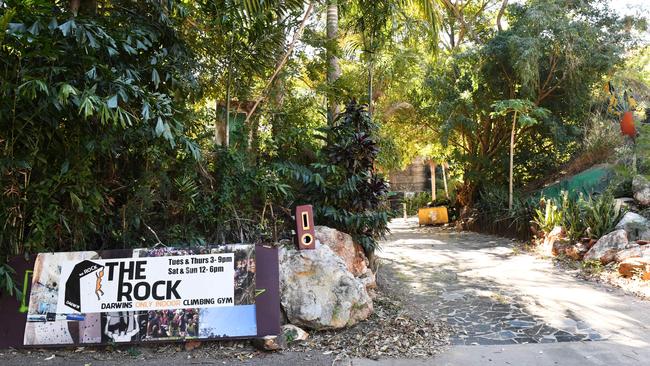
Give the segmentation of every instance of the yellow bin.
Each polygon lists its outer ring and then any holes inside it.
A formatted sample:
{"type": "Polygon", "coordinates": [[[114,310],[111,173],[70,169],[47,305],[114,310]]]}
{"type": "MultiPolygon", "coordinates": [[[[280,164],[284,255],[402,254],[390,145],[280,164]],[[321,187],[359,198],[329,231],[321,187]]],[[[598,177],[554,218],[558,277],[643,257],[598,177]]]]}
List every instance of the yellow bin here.
{"type": "Polygon", "coordinates": [[[419,225],[428,225],[443,224],[448,223],[448,212],[446,206],[438,206],[440,207],[420,208],[418,212],[419,225]]]}

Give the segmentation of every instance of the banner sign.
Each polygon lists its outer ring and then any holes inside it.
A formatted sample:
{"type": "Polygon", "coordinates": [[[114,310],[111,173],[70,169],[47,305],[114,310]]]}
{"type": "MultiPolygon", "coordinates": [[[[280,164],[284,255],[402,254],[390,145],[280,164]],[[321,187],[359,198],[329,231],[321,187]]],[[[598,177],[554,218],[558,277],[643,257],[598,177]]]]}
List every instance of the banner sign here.
{"type": "MultiPolygon", "coordinates": [[[[89,345],[106,343],[200,339],[244,338],[277,334],[279,330],[279,303],[277,249],[258,246],[238,244],[195,248],[161,248],[94,252],[42,253],[37,256],[31,272],[31,289],[26,289],[29,302],[21,307],[26,313],[22,344],[30,346],[55,345],[89,345]],[[256,280],[259,274],[275,277],[271,280],[256,280]],[[260,253],[264,258],[264,264],[257,257],[260,253]]],[[[4,298],[1,308],[6,312],[7,302],[4,298]]]]}
{"type": "Polygon", "coordinates": [[[61,278],[65,280],[58,292],[57,313],[78,312],[90,313],[120,310],[159,310],[171,308],[200,307],[204,308],[234,305],[234,254],[210,254],[189,256],[146,258],[137,260],[133,259],[107,260],[84,260],[80,262],[67,262],[62,264],[61,278]],[[201,285],[204,281],[214,284],[207,287],[201,285]]]}

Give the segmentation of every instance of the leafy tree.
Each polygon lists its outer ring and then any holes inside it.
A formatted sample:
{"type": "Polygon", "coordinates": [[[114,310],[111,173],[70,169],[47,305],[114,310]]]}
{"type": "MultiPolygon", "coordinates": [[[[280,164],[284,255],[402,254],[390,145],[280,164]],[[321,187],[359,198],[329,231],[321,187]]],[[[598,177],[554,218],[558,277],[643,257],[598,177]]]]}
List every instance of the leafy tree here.
{"type": "Polygon", "coordinates": [[[512,210],[513,204],[513,176],[514,154],[515,144],[516,138],[520,136],[539,122],[538,119],[542,119],[548,117],[549,111],[543,108],[538,107],[529,100],[512,99],[510,100],[498,101],[493,104],[494,111],[494,115],[506,116],[512,113],[512,125],[510,134],[509,185],[509,195],[508,208],[512,210]]]}
{"type": "Polygon", "coordinates": [[[535,125],[525,127],[527,132],[517,143],[523,152],[514,158],[514,180],[523,185],[557,168],[568,160],[577,149],[576,139],[589,113],[593,87],[619,62],[622,48],[629,38],[623,24],[605,7],[598,6],[593,2],[531,1],[525,4],[513,4],[508,7],[507,16],[509,28],[497,33],[484,44],[471,47],[464,52],[454,53],[447,59],[431,66],[421,107],[431,115],[421,121],[434,131],[438,131],[444,143],[452,147],[455,160],[463,166],[464,183],[459,193],[461,205],[471,205],[475,200],[478,187],[488,182],[506,182],[509,174],[507,145],[512,129],[508,119],[501,114],[492,114],[492,105],[499,100],[528,99],[535,106],[548,109],[552,114],[535,125]]]}
{"type": "Polygon", "coordinates": [[[468,1],[444,1],[440,21],[439,52],[432,52],[432,41],[427,22],[422,22],[408,12],[395,27],[394,32],[398,40],[388,44],[378,58],[375,87],[378,98],[376,104],[376,115],[383,123],[382,132],[386,137],[385,141],[394,141],[394,148],[382,150],[380,158],[382,169],[402,169],[416,157],[432,158],[438,161],[450,161],[452,157],[452,148],[442,145],[439,118],[430,102],[428,84],[421,82],[434,72],[430,70],[429,65],[441,65],[435,68],[436,73],[444,73],[445,68],[449,67],[447,60],[455,54],[488,40],[494,33],[493,25],[495,16],[493,9],[497,4],[496,0],[472,0],[468,1]]]}
{"type": "Polygon", "coordinates": [[[283,55],[287,32],[295,25],[296,17],[302,10],[303,0],[246,1],[221,0],[219,1],[198,1],[187,4],[190,8],[188,26],[182,30],[192,49],[200,59],[201,72],[200,76],[201,82],[208,97],[215,100],[215,123],[223,119],[219,112],[219,101],[225,102],[225,118],[227,127],[234,113],[233,100],[246,102],[252,100],[261,80],[265,80],[283,55]]]}

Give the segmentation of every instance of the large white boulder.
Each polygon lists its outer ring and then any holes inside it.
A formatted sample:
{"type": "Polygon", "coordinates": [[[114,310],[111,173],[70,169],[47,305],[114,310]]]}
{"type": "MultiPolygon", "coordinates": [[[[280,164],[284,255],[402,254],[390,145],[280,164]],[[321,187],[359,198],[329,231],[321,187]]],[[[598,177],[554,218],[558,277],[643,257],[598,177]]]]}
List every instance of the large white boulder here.
{"type": "Polygon", "coordinates": [[[317,239],[315,249],[298,251],[293,247],[282,247],[279,252],[280,264],[280,282],[281,304],[290,323],[302,327],[319,330],[324,329],[335,329],[353,325],[360,321],[368,318],[373,313],[373,302],[366,288],[367,284],[350,272],[344,260],[335,253],[328,245],[323,245],[317,239]]]}
{"type": "Polygon", "coordinates": [[[329,246],[344,262],[348,270],[363,283],[370,296],[374,299],[376,295],[375,291],[376,287],[376,278],[369,266],[369,261],[364,252],[363,248],[358,244],[354,242],[352,237],[348,234],[326,226],[315,226],[315,234],[316,238],[320,243],[329,246]]]}
{"type": "Polygon", "coordinates": [[[600,260],[604,265],[614,260],[617,253],[628,248],[629,244],[627,232],[623,228],[612,232],[600,238],[584,256],[584,260],[600,260]]]}
{"type": "Polygon", "coordinates": [[[650,239],[650,221],[644,217],[636,213],[632,212],[627,212],[615,227],[616,231],[622,229],[626,231],[628,235],[628,239],[631,241],[642,240],[646,240],[650,239]]]}
{"type": "Polygon", "coordinates": [[[348,269],[355,277],[361,276],[368,270],[368,260],[365,256],[363,249],[359,244],[354,243],[352,237],[348,234],[326,226],[315,226],[315,235],[321,244],[327,245],[331,249],[340,257],[342,258],[348,269]]]}

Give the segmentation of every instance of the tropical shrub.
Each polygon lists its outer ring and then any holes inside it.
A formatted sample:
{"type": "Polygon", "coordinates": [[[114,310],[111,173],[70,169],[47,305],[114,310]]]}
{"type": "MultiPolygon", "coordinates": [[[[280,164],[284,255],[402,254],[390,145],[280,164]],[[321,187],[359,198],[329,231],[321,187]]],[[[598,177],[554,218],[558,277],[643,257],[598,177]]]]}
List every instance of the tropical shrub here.
{"type": "Polygon", "coordinates": [[[330,226],[350,234],[370,255],[378,246],[378,239],[388,232],[387,223],[392,214],[387,201],[389,190],[386,180],[373,169],[379,152],[377,132],[378,126],[373,122],[364,106],[352,101],[347,106],[345,111],[338,117],[333,126],[323,129],[325,145],[320,154],[319,161],[306,166],[293,163],[281,163],[277,165],[278,172],[290,178],[293,184],[293,191],[295,195],[295,204],[309,203],[314,206],[317,223],[330,226]]]}
{"type": "Polygon", "coordinates": [[[616,156],[616,149],[623,144],[623,139],[617,122],[600,114],[591,114],[583,129],[583,143],[580,155],[584,159],[589,159],[588,164],[598,163],[613,160],[616,156]]]}
{"type": "Polygon", "coordinates": [[[569,195],[568,192],[563,192],[562,203],[559,214],[561,224],[568,238],[574,242],[584,237],[597,239],[612,231],[621,218],[624,213],[616,203],[612,194],[608,192],[598,196],[585,198],[582,194],[574,198],[569,195]]]}
{"type": "Polygon", "coordinates": [[[585,230],[585,235],[590,238],[597,239],[612,231],[621,218],[623,213],[619,205],[617,205],[612,194],[608,192],[596,197],[589,197],[583,201],[583,219],[587,228],[585,230]]]}
{"type": "Polygon", "coordinates": [[[179,238],[186,242],[199,238],[204,241],[216,243],[249,242],[270,241],[277,240],[285,234],[289,228],[284,222],[290,222],[288,204],[291,194],[290,187],[283,182],[277,172],[265,164],[252,164],[248,155],[244,152],[218,147],[212,153],[212,160],[205,168],[204,174],[196,177],[201,183],[199,192],[195,195],[195,204],[186,211],[185,221],[181,221],[176,224],[178,230],[193,230],[179,238]]]}
{"type": "Polygon", "coordinates": [[[540,201],[540,208],[535,209],[534,219],[533,220],[534,224],[536,224],[540,231],[546,234],[550,233],[555,227],[562,224],[562,213],[560,209],[555,200],[542,198],[540,201]]]}
{"type": "Polygon", "coordinates": [[[14,296],[19,297],[21,292],[16,281],[14,277],[16,273],[14,269],[5,263],[1,263],[0,266],[0,296],[5,293],[10,296],[14,296]]]}
{"type": "Polygon", "coordinates": [[[481,230],[496,234],[519,238],[524,240],[530,238],[530,224],[533,220],[535,211],[537,204],[532,197],[527,197],[516,191],[513,198],[513,204],[512,209],[509,209],[508,204],[509,193],[507,188],[495,186],[486,186],[479,192],[478,199],[474,207],[477,218],[476,222],[472,229],[477,230],[481,230]]]}
{"type": "Polygon", "coordinates": [[[587,228],[587,226],[583,218],[583,211],[581,208],[581,201],[583,201],[582,194],[577,198],[573,198],[565,191],[562,196],[562,204],[561,208],[562,212],[562,226],[568,238],[573,241],[579,240],[583,235],[587,228]]]}

